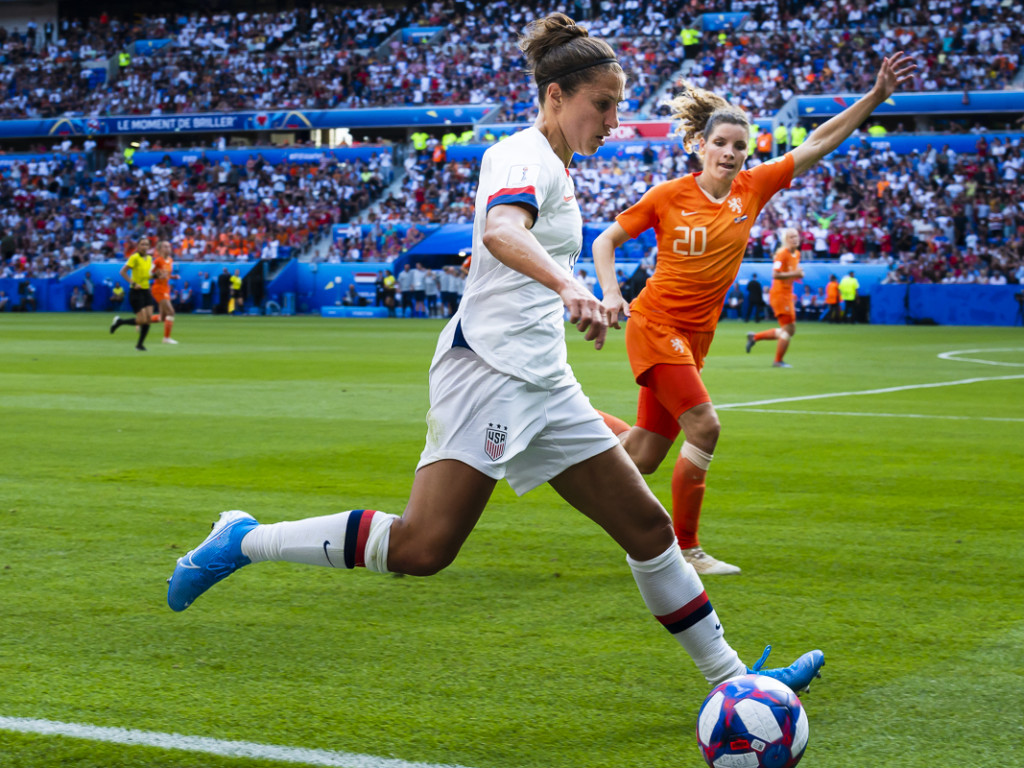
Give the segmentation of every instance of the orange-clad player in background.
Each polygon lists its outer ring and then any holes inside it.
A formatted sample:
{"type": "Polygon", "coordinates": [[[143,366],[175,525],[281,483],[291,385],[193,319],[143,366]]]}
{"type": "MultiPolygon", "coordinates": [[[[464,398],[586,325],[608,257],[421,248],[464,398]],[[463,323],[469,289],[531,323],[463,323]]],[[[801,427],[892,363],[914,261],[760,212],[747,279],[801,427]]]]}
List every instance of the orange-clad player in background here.
{"type": "Polygon", "coordinates": [[[755,333],[751,332],[747,334],[746,352],[749,353],[757,341],[777,339],[775,360],[772,366],[788,368],[792,367],[783,360],[790,339],[796,332],[796,314],[793,281],[803,277],[803,271],[800,267],[800,234],[796,229],[788,228],[782,231],[782,244],[773,257],[773,280],[769,295],[770,304],[780,327],[755,333]]]}
{"type": "Polygon", "coordinates": [[[897,87],[912,78],[916,64],[901,51],[882,61],[872,90],[811,133],[803,143],[777,160],[746,171],[750,118],[713,93],[690,86],[672,103],[686,150],[696,149],[703,162],[703,171],[656,185],[593,242],[594,265],[604,294],[603,305],[629,317],[625,336],[630,362],[640,390],[636,426],[605,414],[605,420],[643,474],[653,473],[667,455],[680,430],[685,436],[672,476],[672,512],[677,539],[686,559],[702,574],[735,574],[741,569],[711,557],[701,548],[697,535],[707,473],[720,432],[720,423],[700,374],[727,293],[738,272],[753,221],[772,196],[839,146],[897,87]],[[615,274],[615,249],[653,226],[657,237],[658,259],[655,273],[631,306],[623,300],[615,274]]]}
{"type": "Polygon", "coordinates": [[[179,276],[173,274],[173,261],[171,245],[168,241],[160,241],[156,248],[156,254],[153,261],[154,279],[151,288],[151,292],[158,305],[158,316],[153,318],[153,323],[162,318],[164,326],[163,343],[174,344],[179,343],[171,337],[175,316],[174,308],[170,299],[170,279],[175,279],[179,276]]]}

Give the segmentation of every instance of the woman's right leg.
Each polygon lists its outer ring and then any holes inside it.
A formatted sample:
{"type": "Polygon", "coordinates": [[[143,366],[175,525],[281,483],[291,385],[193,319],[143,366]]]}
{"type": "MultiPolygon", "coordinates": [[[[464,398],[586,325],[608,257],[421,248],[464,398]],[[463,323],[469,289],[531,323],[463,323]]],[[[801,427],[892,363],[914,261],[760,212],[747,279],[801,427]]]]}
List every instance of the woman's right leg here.
{"type": "Polygon", "coordinates": [[[422,576],[434,574],[451,563],[477,522],[497,481],[458,461],[443,460],[424,466],[416,474],[409,502],[402,517],[373,510],[353,510],[298,520],[261,525],[250,515],[241,511],[224,512],[208,538],[180,559],[169,582],[168,601],[171,609],[183,611],[203,592],[241,567],[259,561],[283,561],[337,568],[365,567],[376,572],[393,572],[422,576]]]}
{"type": "Polygon", "coordinates": [[[245,536],[241,544],[242,552],[253,561],[279,560],[331,567],[354,567],[363,565],[372,570],[423,576],[435,574],[452,562],[479,518],[497,481],[456,460],[443,460],[424,466],[416,473],[409,501],[402,517],[372,510],[353,510],[330,515],[258,526],[245,536]]]}

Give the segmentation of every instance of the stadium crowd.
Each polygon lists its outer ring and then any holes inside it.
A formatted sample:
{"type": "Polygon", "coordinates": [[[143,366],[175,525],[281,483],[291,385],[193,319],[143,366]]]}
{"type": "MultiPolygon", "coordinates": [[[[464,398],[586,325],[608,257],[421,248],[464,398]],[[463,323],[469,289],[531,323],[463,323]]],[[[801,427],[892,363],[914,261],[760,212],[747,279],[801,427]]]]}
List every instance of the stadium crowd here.
{"type": "MultiPolygon", "coordinates": [[[[546,10],[510,4],[439,0],[399,8],[314,6],[275,13],[221,13],[167,17],[60,19],[59,27],[0,33],[0,73],[7,87],[0,118],[284,108],[296,109],[493,101],[502,104],[500,120],[533,120],[529,81],[510,31],[546,10]],[[170,40],[152,53],[127,58],[112,82],[96,84],[85,77],[88,64],[119,56],[139,41],[170,40]],[[404,43],[390,36],[408,26],[440,30],[426,43],[404,43]]],[[[302,249],[330,225],[364,219],[375,226],[341,240],[325,257],[331,260],[391,261],[422,237],[420,229],[396,224],[470,223],[479,163],[406,153],[402,188],[374,205],[390,179],[390,148],[369,163],[271,166],[255,153],[244,167],[198,161],[182,168],[163,163],[143,170],[116,158],[97,170],[94,155],[64,147],[56,159],[15,164],[0,171],[0,274],[60,275],[88,261],[119,256],[122,243],[143,232],[175,243],[180,259],[271,258],[282,248],[302,249]]],[[[916,90],[1004,88],[1017,73],[1022,45],[1018,3],[990,0],[954,5],[945,0],[857,0],[843,4],[754,0],[575,2],[570,10],[613,43],[631,76],[630,104],[637,109],[673,79],[686,61],[687,77],[759,115],[770,114],[795,93],[862,91],[880,56],[901,48],[919,51],[924,60],[916,90]],[[702,12],[748,12],[741,26],[687,38],[678,34],[702,12]]],[[[778,227],[797,225],[807,257],[891,263],[890,280],[989,281],[1023,280],[1020,243],[1024,227],[1020,198],[1021,148],[994,140],[966,158],[934,147],[912,157],[862,151],[829,162],[776,198],[754,230],[749,256],[770,257],[778,227]]],[[[698,167],[676,143],[649,146],[643,154],[615,160],[581,159],[575,176],[585,221],[609,222],[652,185],[698,167]]]]}
{"type": "Polygon", "coordinates": [[[0,171],[0,278],[21,272],[40,277],[58,277],[89,261],[120,258],[123,244],[143,234],[173,242],[178,259],[208,261],[276,258],[283,248],[297,254],[334,224],[349,221],[381,194],[385,184],[381,164],[375,157],[369,162],[271,165],[255,150],[244,165],[212,164],[201,155],[188,166],[173,166],[167,161],[145,168],[134,168],[116,155],[104,169],[89,174],[84,153],[76,152],[21,162],[0,171]]]}
{"type": "MultiPolygon", "coordinates": [[[[853,26],[820,27],[809,18],[807,24],[790,24],[781,29],[750,31],[744,29],[706,35],[686,77],[698,86],[717,92],[756,116],[770,116],[795,95],[827,93],[859,93],[867,90],[882,58],[900,50],[917,51],[923,62],[911,90],[918,91],[1003,89],[1011,83],[1018,72],[1023,41],[1020,27],[1005,20],[984,24],[958,24],[947,19],[937,26],[895,26],[884,29],[853,26]]],[[[656,114],[668,114],[663,105],[656,114]]]]}
{"type": "MultiPolygon", "coordinates": [[[[846,155],[827,160],[816,171],[796,180],[791,188],[776,195],[752,231],[748,259],[769,259],[777,245],[777,232],[786,225],[799,228],[804,259],[886,263],[892,267],[892,280],[983,282],[1024,281],[1024,205],[1021,201],[1022,146],[1007,145],[996,137],[990,144],[982,135],[975,155],[958,155],[945,147],[933,147],[908,155],[872,151],[866,142],[846,155]]],[[[574,179],[585,222],[609,222],[656,183],[699,169],[695,159],[675,143],[649,144],[643,153],[622,158],[577,158],[574,179]]],[[[385,198],[377,215],[391,222],[471,223],[478,162],[460,161],[414,165],[409,169],[401,195],[385,198]]]]}
{"type": "MultiPolygon", "coordinates": [[[[58,29],[36,34],[0,31],[0,75],[6,86],[0,118],[125,115],[275,109],[329,109],[425,104],[494,103],[501,106],[496,121],[530,122],[535,115],[528,76],[515,40],[509,32],[550,8],[528,9],[502,0],[492,3],[440,0],[386,10],[380,6],[340,7],[325,4],[274,13],[219,13],[124,20],[103,15],[82,20],[62,19],[58,29]],[[413,27],[441,30],[426,42],[403,42],[394,32],[413,27]],[[89,65],[105,65],[108,60],[118,61],[108,82],[91,80],[89,65]],[[135,42],[168,41],[166,45],[133,54],[135,42]]],[[[595,34],[611,39],[630,77],[626,118],[659,114],[651,97],[672,81],[688,59],[687,77],[726,95],[758,117],[769,116],[794,93],[862,92],[880,57],[898,49],[915,51],[924,62],[915,90],[1004,88],[1017,74],[1022,46],[1019,5],[989,0],[954,5],[945,0],[864,0],[843,4],[753,1],[711,2],[574,2],[569,10],[588,21],[595,34]],[[692,26],[701,12],[748,11],[747,19],[739,28],[704,32],[696,43],[684,47],[679,30],[692,26]]]]}

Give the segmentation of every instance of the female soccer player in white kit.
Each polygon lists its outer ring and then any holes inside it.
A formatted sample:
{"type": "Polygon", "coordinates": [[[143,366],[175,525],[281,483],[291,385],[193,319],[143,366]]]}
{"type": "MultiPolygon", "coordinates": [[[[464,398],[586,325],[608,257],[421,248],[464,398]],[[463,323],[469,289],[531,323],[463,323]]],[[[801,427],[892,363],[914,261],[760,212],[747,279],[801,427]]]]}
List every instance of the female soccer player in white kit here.
{"type": "MultiPolygon", "coordinates": [[[[688,652],[707,681],[716,683],[749,670],[724,639],[722,627],[694,569],[683,560],[668,513],[651,493],[629,457],[583,393],[566,361],[564,306],[572,323],[601,349],[608,327],[616,323],[618,307],[605,307],[573,277],[573,267],[582,247],[582,220],[568,166],[574,154],[593,155],[618,123],[617,110],[626,79],[612,49],[560,13],[530,23],[520,44],[538,86],[540,114],[533,126],[490,148],[483,157],[476,206],[472,263],[462,304],[441,335],[430,370],[430,407],[426,443],[416,472],[408,505],[401,517],[372,510],[355,510],[302,520],[262,525],[244,511],[224,512],[205,541],[180,559],[169,582],[168,601],[172,610],[184,610],[209,587],[250,562],[274,560],[417,575],[435,574],[453,561],[483,511],[498,479],[505,478],[519,495],[547,481],[568,502],[603,528],[624,550],[645,604],[688,652]]],[[[806,653],[788,668],[760,670],[768,649],[752,670],[780,679],[796,691],[805,689],[825,661],[820,650],[806,653]]]]}

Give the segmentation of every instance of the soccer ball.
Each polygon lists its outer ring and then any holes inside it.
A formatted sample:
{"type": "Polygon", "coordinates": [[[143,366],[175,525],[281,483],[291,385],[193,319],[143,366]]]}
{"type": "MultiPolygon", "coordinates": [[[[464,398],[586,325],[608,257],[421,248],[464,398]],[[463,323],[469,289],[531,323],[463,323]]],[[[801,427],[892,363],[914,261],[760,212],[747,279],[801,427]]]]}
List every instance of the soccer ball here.
{"type": "Polygon", "coordinates": [[[807,716],[797,695],[785,684],[766,676],[748,674],[732,678],[714,688],[701,706],[696,729],[699,746],[707,764],[713,768],[791,768],[799,763],[808,742],[809,728],[807,716]]]}

